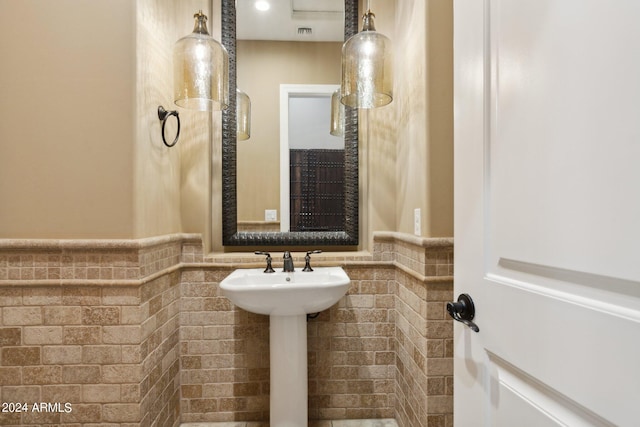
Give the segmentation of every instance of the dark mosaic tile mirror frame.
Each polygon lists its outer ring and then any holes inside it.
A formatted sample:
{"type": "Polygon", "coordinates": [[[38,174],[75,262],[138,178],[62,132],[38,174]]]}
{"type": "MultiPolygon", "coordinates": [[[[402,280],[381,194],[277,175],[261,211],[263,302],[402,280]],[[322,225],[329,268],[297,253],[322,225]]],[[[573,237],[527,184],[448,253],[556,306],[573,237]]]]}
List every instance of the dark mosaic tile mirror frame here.
{"type": "MultiPolygon", "coordinates": [[[[222,44],[227,48],[229,55],[229,87],[230,101],[227,110],[223,111],[222,118],[223,131],[222,136],[222,186],[223,246],[357,246],[359,241],[358,194],[358,113],[357,109],[345,107],[345,224],[344,231],[320,232],[238,232],[237,227],[237,170],[236,165],[237,153],[236,120],[236,21],[235,0],[222,0],[222,44]]],[[[345,40],[358,32],[358,0],[345,0],[345,40]]]]}

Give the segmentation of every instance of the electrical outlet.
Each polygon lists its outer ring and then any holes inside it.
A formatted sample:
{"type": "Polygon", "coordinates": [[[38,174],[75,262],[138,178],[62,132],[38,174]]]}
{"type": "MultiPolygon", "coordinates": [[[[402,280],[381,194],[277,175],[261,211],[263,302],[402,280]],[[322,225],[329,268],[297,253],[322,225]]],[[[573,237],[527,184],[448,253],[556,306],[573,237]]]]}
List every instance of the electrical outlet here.
{"type": "Polygon", "coordinates": [[[421,236],[421,210],[420,208],[416,208],[415,210],[414,208],[414,234],[418,236],[421,236]]]}
{"type": "Polygon", "coordinates": [[[277,210],[273,209],[266,209],[265,212],[265,221],[277,221],[277,210]]]}

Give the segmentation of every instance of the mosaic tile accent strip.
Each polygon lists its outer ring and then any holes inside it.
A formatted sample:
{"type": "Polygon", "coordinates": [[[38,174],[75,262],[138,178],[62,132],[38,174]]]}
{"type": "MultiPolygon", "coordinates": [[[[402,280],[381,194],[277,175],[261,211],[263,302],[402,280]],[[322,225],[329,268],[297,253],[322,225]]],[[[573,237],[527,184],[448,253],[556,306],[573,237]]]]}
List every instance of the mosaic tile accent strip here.
{"type": "Polygon", "coordinates": [[[0,284],[10,284],[14,281],[33,281],[38,284],[47,285],[70,283],[74,281],[104,283],[111,280],[113,284],[136,284],[125,281],[141,280],[175,266],[181,262],[203,262],[202,243],[199,235],[178,234],[167,236],[136,240],[62,240],[0,239],[0,284]]]}

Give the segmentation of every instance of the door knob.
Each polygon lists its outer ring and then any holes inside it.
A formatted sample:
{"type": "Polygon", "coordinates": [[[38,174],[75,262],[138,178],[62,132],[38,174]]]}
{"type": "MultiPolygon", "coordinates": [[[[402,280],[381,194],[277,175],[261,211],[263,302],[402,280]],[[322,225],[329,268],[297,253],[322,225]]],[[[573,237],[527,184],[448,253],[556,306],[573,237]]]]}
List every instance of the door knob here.
{"type": "Polygon", "coordinates": [[[480,332],[478,326],[472,321],[475,315],[475,307],[472,298],[467,294],[460,294],[458,298],[457,302],[448,302],[446,306],[449,315],[455,320],[465,324],[471,329],[476,332],[480,332]]]}

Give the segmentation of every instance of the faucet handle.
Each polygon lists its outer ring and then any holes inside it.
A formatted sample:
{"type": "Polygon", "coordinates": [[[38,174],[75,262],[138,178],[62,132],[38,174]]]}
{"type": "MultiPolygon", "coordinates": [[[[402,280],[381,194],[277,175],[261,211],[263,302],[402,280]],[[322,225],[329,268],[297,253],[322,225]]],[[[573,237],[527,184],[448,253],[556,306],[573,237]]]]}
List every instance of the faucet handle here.
{"type": "Polygon", "coordinates": [[[307,251],[305,258],[305,266],[302,271],[305,272],[309,272],[313,271],[313,270],[310,265],[310,261],[311,257],[310,256],[311,254],[315,254],[322,253],[322,251],[320,250],[316,250],[312,251],[307,251]]]}
{"type": "Polygon", "coordinates": [[[271,253],[266,252],[258,251],[253,252],[257,255],[266,255],[266,262],[267,264],[264,273],[273,273],[276,271],[272,268],[271,261],[272,263],[272,258],[270,254],[271,253]]]}

